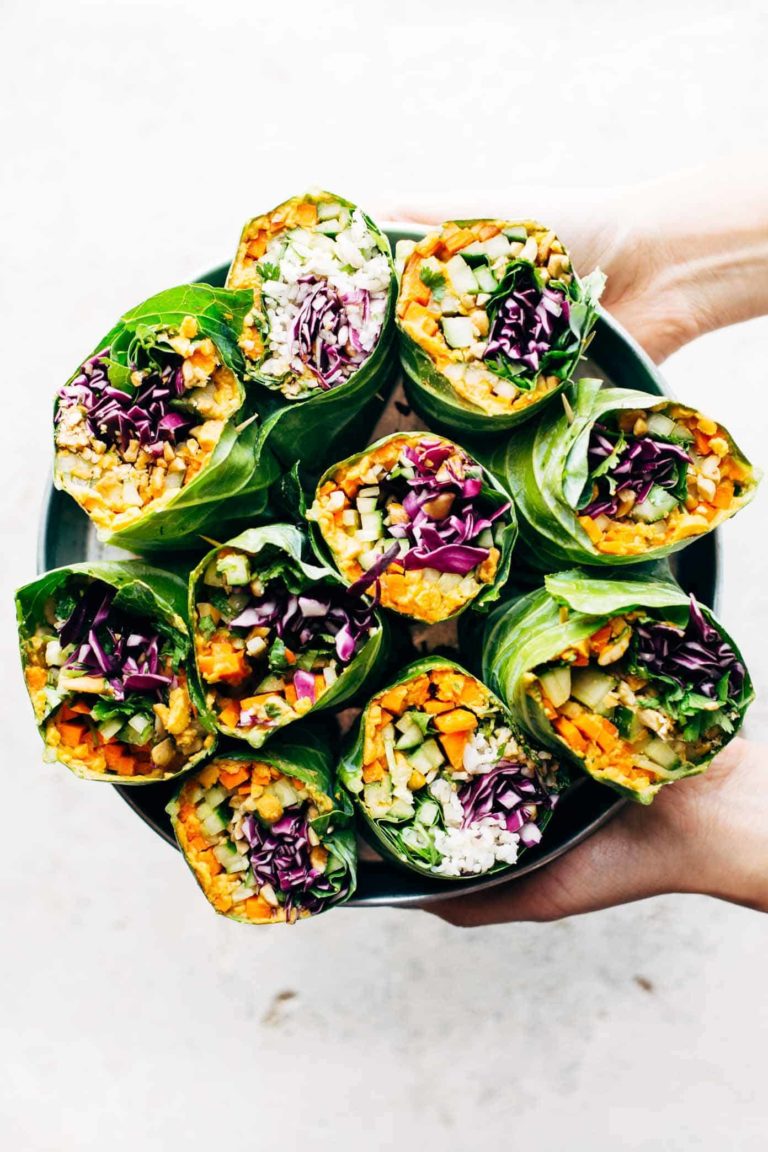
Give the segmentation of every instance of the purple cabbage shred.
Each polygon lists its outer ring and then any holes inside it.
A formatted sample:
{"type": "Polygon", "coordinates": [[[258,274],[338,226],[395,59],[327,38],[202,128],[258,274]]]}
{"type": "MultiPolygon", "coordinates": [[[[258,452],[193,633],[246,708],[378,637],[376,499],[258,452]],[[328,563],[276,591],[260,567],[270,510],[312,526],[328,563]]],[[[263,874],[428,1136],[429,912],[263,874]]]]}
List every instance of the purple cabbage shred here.
{"type": "Polygon", "coordinates": [[[537,778],[526,775],[520,764],[510,759],[503,759],[486,773],[477,776],[460,787],[458,797],[464,811],[462,827],[467,828],[483,819],[492,818],[509,832],[518,834],[522,843],[529,847],[539,843],[542,834],[537,822],[540,810],[551,811],[557,802],[557,795],[548,792],[537,778]],[[529,809],[534,805],[537,811],[532,814],[529,809]]]}
{"type": "Polygon", "coordinates": [[[535,374],[541,369],[543,356],[553,348],[569,325],[570,305],[566,295],[562,290],[545,287],[540,289],[529,276],[526,284],[520,274],[513,289],[500,303],[491,327],[488,344],[483,357],[486,361],[502,356],[514,363],[520,364],[535,374]]]}
{"type": "Polygon", "coordinates": [[[110,348],[106,348],[83,364],[77,377],[59,391],[58,421],[63,408],[80,405],[86,409],[88,426],[92,435],[109,446],[117,445],[123,453],[134,439],[143,449],[155,456],[162,454],[165,443],[173,445],[197,422],[192,415],[175,410],[172,406],[184,393],[185,389],[181,366],[183,358],[173,353],[163,353],[163,367],[155,366],[143,374],[142,382],[135,390],[127,391],[110,384],[107,367],[110,348]]]}
{"type": "Polygon", "coordinates": [[[123,700],[128,692],[159,693],[174,684],[174,678],[162,672],[160,658],[160,636],[152,630],[137,632],[135,623],[112,605],[117,590],[96,579],[88,585],[67,619],[57,626],[61,647],[75,644],[74,651],[63,666],[87,674],[104,677],[112,689],[115,699],[123,700]]]}
{"type": "Polygon", "coordinates": [[[643,622],[635,626],[636,648],[635,657],[638,664],[647,669],[649,673],[663,676],[685,689],[689,689],[709,699],[718,700],[718,687],[724,676],[728,675],[728,696],[732,698],[740,693],[746,679],[746,670],[731,646],[705,618],[696,600],[691,595],[689,619],[684,629],[668,623],[658,622],[643,622]]]}
{"type": "MultiPolygon", "coordinates": [[[[638,505],[646,500],[653,486],[672,492],[679,485],[681,468],[692,462],[688,453],[678,445],[644,436],[639,438],[631,437],[619,452],[616,460],[607,473],[615,484],[612,494],[607,475],[596,478],[598,493],[581,512],[593,519],[602,514],[614,517],[618,511],[620,494],[633,491],[638,505]]],[[[616,448],[616,435],[600,424],[595,424],[591,434],[588,452],[588,465],[591,474],[612,456],[616,448]]]]}
{"type": "Polygon", "coordinates": [[[264,824],[250,812],[243,821],[243,830],[250,848],[249,859],[254,876],[259,885],[270,884],[276,893],[284,897],[283,906],[288,914],[292,909],[309,911],[310,915],[320,911],[329,898],[340,899],[346,894],[346,888],[335,889],[326,874],[315,868],[311,863],[308,821],[301,811],[288,809],[280,819],[271,825],[264,824]]]}
{"type": "Polygon", "coordinates": [[[341,295],[325,280],[307,276],[298,282],[307,286],[292,328],[291,335],[299,357],[315,375],[322,390],[328,390],[340,383],[361,366],[369,354],[362,341],[359,324],[365,324],[368,319],[370,307],[370,293],[362,288],[341,295]]]}
{"type": "MultiPolygon", "coordinates": [[[[482,478],[458,472],[450,458],[455,454],[455,447],[425,437],[415,446],[408,446],[403,453],[416,474],[407,483],[408,491],[401,503],[409,518],[407,522],[389,525],[387,531],[392,536],[409,544],[404,552],[398,543],[390,546],[367,572],[351,586],[350,591],[362,592],[395,561],[406,570],[432,568],[444,573],[467,575],[489,558],[490,549],[476,545],[477,538],[511,507],[508,501],[491,511],[481,511],[477,504],[482,491],[482,478]],[[441,516],[431,505],[438,497],[450,497],[442,502],[448,509],[441,516]]],[[[464,457],[464,468],[472,462],[464,457]]]]}

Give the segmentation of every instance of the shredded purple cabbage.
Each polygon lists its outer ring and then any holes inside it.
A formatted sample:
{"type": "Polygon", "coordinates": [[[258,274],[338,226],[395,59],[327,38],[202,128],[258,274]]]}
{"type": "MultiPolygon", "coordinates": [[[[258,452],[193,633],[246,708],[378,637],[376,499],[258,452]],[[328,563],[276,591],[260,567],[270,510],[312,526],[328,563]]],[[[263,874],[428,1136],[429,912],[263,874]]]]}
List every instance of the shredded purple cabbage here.
{"type": "Polygon", "coordinates": [[[287,914],[294,908],[314,914],[319,911],[330,895],[339,900],[346,892],[346,887],[336,891],[326,874],[313,867],[310,856],[309,827],[307,819],[300,811],[288,809],[280,819],[271,825],[264,824],[250,812],[243,821],[243,831],[250,847],[250,864],[255,878],[259,885],[270,884],[276,893],[284,896],[283,906],[287,914]]]}
{"type": "Polygon", "coordinates": [[[485,361],[494,359],[501,355],[512,362],[521,364],[535,373],[539,371],[543,356],[549,352],[569,325],[570,305],[566,295],[562,290],[546,287],[539,289],[531,276],[524,281],[520,272],[511,291],[500,303],[492,324],[488,343],[483,357],[485,361]]]}
{"type": "Polygon", "coordinates": [[[58,423],[63,409],[74,406],[84,406],[91,435],[109,445],[117,445],[124,452],[132,439],[149,453],[156,456],[162,454],[165,443],[173,444],[195,424],[195,417],[171,407],[186,391],[181,367],[182,358],[174,353],[163,353],[164,363],[162,367],[156,366],[144,374],[141,384],[131,392],[113,386],[108,378],[107,365],[110,349],[106,348],[83,364],[78,376],[59,391],[59,406],[56,418],[58,423]]]}
{"type": "Polygon", "coordinates": [[[746,669],[730,645],[706,619],[695,599],[691,595],[689,619],[684,629],[662,622],[643,622],[635,626],[636,649],[635,656],[637,663],[647,669],[649,673],[664,676],[680,686],[713,700],[718,699],[718,687],[724,676],[728,675],[728,697],[739,695],[745,681],[746,669]]]}
{"type": "Polygon", "coordinates": [[[542,834],[536,822],[539,809],[553,810],[558,796],[547,791],[538,779],[525,774],[520,764],[509,758],[500,761],[486,773],[474,777],[459,789],[458,798],[464,811],[462,827],[466,828],[484,819],[491,818],[510,832],[519,834],[522,843],[531,847],[539,842],[542,834]],[[537,811],[533,816],[529,810],[530,806],[535,806],[537,811]]]}
{"type": "MultiPolygon", "coordinates": [[[[603,514],[614,517],[617,513],[620,493],[634,491],[638,505],[645,500],[654,486],[670,491],[676,489],[680,483],[681,468],[691,462],[690,455],[678,445],[644,436],[628,438],[626,444],[618,453],[616,462],[610,467],[608,474],[596,478],[598,493],[581,513],[593,518],[603,514]],[[611,493],[612,481],[616,483],[611,493]]],[[[595,424],[592,431],[588,451],[588,464],[591,475],[616,451],[617,436],[603,425],[595,424]]]]}
{"type": "Polygon", "coordinates": [[[299,357],[315,375],[322,390],[328,390],[344,380],[364,362],[369,352],[364,348],[354,312],[358,310],[363,324],[369,319],[370,295],[364,288],[340,295],[326,280],[308,276],[300,279],[298,283],[308,286],[293,324],[291,334],[299,357]]]}
{"type": "Polygon", "coordinates": [[[106,678],[111,687],[115,698],[122,701],[129,692],[160,693],[174,683],[174,678],[161,672],[159,635],[153,631],[137,632],[133,621],[113,605],[116,590],[102,581],[94,580],[85,590],[67,619],[57,626],[60,644],[64,647],[74,643],[75,649],[63,667],[106,678]]]}
{"type": "MultiPolygon", "coordinates": [[[[488,558],[491,549],[477,546],[474,541],[511,507],[507,501],[488,513],[477,508],[482,491],[482,478],[457,472],[450,458],[456,453],[454,446],[424,437],[417,445],[406,447],[404,454],[416,474],[407,483],[408,491],[401,503],[409,518],[406,523],[387,525],[389,535],[410,544],[404,553],[398,544],[389,547],[368,571],[350,587],[356,592],[363,591],[396,561],[406,570],[432,568],[444,573],[468,574],[488,558]],[[437,497],[452,496],[449,510],[442,517],[427,508],[437,497]]],[[[463,457],[463,470],[472,463],[469,457],[463,457]]]]}
{"type": "MultiPolygon", "coordinates": [[[[291,593],[283,585],[278,585],[261,596],[252,599],[251,603],[231,621],[229,627],[237,629],[250,629],[257,626],[271,628],[290,650],[299,652],[310,649],[316,645],[333,647],[340,664],[348,664],[369,634],[375,623],[374,610],[341,587],[318,588],[313,595],[291,593]]],[[[305,685],[301,694],[310,695],[309,689],[300,677],[307,674],[297,670],[293,682],[298,694],[300,686],[305,685]]],[[[314,701],[314,681],[312,676],[311,697],[314,701]]]]}

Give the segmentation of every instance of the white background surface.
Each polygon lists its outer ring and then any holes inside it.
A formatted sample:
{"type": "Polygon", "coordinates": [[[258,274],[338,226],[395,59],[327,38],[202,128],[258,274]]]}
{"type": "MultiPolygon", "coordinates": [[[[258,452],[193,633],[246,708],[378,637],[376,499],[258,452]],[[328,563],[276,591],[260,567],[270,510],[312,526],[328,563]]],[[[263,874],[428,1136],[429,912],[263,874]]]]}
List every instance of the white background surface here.
{"type": "MultiPolygon", "coordinates": [[[[692,897],[670,897],[552,926],[513,925],[466,934],[420,912],[347,910],[287,931],[251,930],[213,917],[177,858],[111,792],[44,767],[16,664],[10,603],[11,587],[33,576],[36,522],[49,455],[49,407],[53,391],[126,306],[229,258],[243,220],[310,184],[328,185],[376,212],[445,190],[542,184],[604,188],[721,156],[738,180],[737,154],[766,146],[766,5],[754,2],[532,3],[265,3],[42,3],[1,0],[0,20],[2,436],[3,866],[0,875],[0,1146],[20,1152],[204,1150],[212,1146],[328,1150],[524,1148],[555,1151],[764,1149],[767,1137],[764,1058],[766,921],[753,913],[692,897]]],[[[752,458],[767,465],[766,320],[709,337],[675,356],[665,368],[674,389],[724,418],[752,458]]],[[[723,531],[725,583],[721,607],[763,690],[768,686],[765,492],[749,512],[723,531]]],[[[768,717],[764,702],[751,713],[750,734],[766,738],[768,717]]],[[[517,196],[498,208],[526,213],[517,196]]]]}

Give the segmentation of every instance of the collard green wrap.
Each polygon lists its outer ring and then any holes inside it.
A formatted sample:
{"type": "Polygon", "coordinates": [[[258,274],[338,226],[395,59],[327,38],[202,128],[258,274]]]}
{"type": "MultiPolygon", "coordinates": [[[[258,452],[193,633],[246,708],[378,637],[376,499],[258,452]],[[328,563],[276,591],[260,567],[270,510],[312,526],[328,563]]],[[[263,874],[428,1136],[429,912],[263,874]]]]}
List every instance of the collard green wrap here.
{"type": "Polygon", "coordinates": [[[196,764],[215,747],[214,727],[206,719],[191,653],[191,643],[186,621],[186,585],[178,577],[135,560],[121,563],[79,564],[53,570],[17,591],[16,606],[22,665],[36,720],[46,746],[46,759],[58,760],[81,778],[133,785],[170,779],[196,764]]]}
{"type": "Polygon", "coordinates": [[[151,550],[189,546],[210,525],[263,512],[267,489],[280,473],[277,462],[265,444],[274,421],[256,409],[256,390],[244,384],[244,359],[239,343],[252,302],[252,295],[194,283],[162,292],[126,313],[57,395],[54,412],[55,465],[53,482],[72,496],[94,521],[101,539],[126,549],[151,550]]]}
{"type": "Polygon", "coordinates": [[[508,710],[486,686],[454,662],[433,655],[407,666],[387,688],[373,697],[364,708],[355,737],[340,762],[339,780],[351,793],[365,829],[375,847],[388,858],[410,870],[439,879],[454,880],[501,872],[515,864],[524,848],[538,844],[565,778],[548,752],[534,752],[513,727],[508,710]]]}
{"type": "Polygon", "coordinates": [[[500,433],[537,415],[570,380],[583,353],[597,315],[597,303],[605,278],[596,272],[582,282],[576,274],[565,248],[552,231],[532,221],[467,220],[449,222],[417,242],[398,246],[398,262],[405,255],[397,307],[401,363],[407,375],[406,390],[415,407],[432,424],[458,435],[500,433]]]}
{"type": "Polygon", "coordinates": [[[495,610],[487,623],[483,646],[484,676],[531,738],[580,765],[594,778],[647,805],[664,784],[702,772],[737,730],[753,697],[752,684],[738,649],[714,615],[679,588],[672,578],[633,573],[603,579],[576,569],[545,577],[545,586],[495,610]]]}
{"type": "Polygon", "coordinates": [[[189,615],[193,632],[197,667],[205,695],[207,718],[224,734],[242,739],[257,749],[280,728],[312,712],[338,706],[363,689],[385,663],[388,648],[383,624],[373,608],[346,590],[336,573],[303,560],[307,539],[292,525],[272,525],[247,531],[210,551],[190,576],[189,615]]]}
{"type": "Polygon", "coordinates": [[[259,924],[290,922],[327,910],[349,899],[356,887],[357,853],[350,801],[335,785],[328,732],[317,732],[305,723],[292,734],[280,734],[258,753],[240,748],[223,751],[200,771],[188,776],[167,808],[181,851],[207,899],[220,914],[244,923],[259,924]]]}
{"type": "Polygon", "coordinates": [[[328,460],[344,441],[347,427],[364,407],[389,388],[395,367],[393,314],[397,286],[388,240],[371,219],[349,201],[323,190],[292,198],[246,223],[226,282],[229,288],[249,290],[253,295],[252,325],[258,330],[242,341],[249,376],[266,390],[265,410],[277,416],[270,443],[284,462],[328,460]]]}
{"type": "Polygon", "coordinates": [[[317,554],[335,565],[346,582],[377,596],[381,606],[431,624],[451,618],[470,606],[482,610],[497,599],[509,573],[517,526],[514,505],[497,480],[457,444],[430,433],[406,432],[388,436],[327,470],[318,483],[315,501],[308,514],[317,554]]]}
{"type": "Polygon", "coordinates": [[[529,426],[483,453],[483,460],[513,495],[519,513],[521,538],[531,565],[549,571],[566,563],[597,565],[631,564],[667,556],[730,517],[753,497],[759,477],[725,428],[691,408],[669,399],[659,400],[641,392],[601,387],[601,381],[584,379],[576,382],[567,404],[557,403],[544,413],[540,422],[529,426]]]}

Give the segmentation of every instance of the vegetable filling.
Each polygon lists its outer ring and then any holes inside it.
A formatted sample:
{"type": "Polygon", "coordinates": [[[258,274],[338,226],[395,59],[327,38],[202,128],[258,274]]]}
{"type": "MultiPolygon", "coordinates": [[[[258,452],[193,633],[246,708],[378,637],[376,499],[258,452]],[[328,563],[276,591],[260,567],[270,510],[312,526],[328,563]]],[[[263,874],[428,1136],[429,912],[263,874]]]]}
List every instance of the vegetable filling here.
{"type": "Polygon", "coordinates": [[[226,422],[241,406],[240,388],[232,372],[223,363],[211,339],[199,338],[196,318],[187,315],[177,329],[148,329],[128,348],[129,369],[111,360],[109,347],[84,362],[77,377],[59,391],[55,421],[56,473],[67,480],[67,488],[100,527],[125,527],[138,519],[150,508],[160,507],[199,473],[212,455],[226,422]]]}
{"type": "Polygon", "coordinates": [[[666,405],[667,413],[635,410],[611,413],[593,426],[589,440],[587,461],[589,476],[581,498],[579,521],[598,551],[608,554],[635,554],[707,531],[735,511],[747,491],[748,471],[734,456],[727,434],[713,421],[679,405],[666,405]]]}
{"type": "Polygon", "coordinates": [[[382,331],[392,279],[389,260],[360,210],[348,207],[326,193],[286,203],[267,216],[258,217],[247,226],[228,282],[230,287],[255,287],[257,302],[248,322],[262,330],[256,339],[247,335],[240,343],[247,357],[260,361],[256,370],[260,379],[291,400],[302,400],[316,392],[329,390],[349,379],[370,357],[382,331]]]}
{"type": "Polygon", "coordinates": [[[308,518],[316,520],[342,574],[359,592],[378,582],[381,605],[429,622],[442,620],[463,608],[495,579],[501,555],[498,539],[508,523],[509,502],[484,484],[481,466],[451,442],[427,435],[413,434],[392,437],[373,447],[349,466],[339,468],[333,478],[321,486],[308,518]]]}
{"type": "Polygon", "coordinates": [[[557,658],[529,675],[528,694],[540,705],[555,731],[577,757],[585,761],[591,775],[639,792],[689,773],[692,766],[711,757],[737,727],[746,689],[746,670],[730,645],[707,619],[691,596],[689,619],[684,627],[639,611],[614,617],[585,640],[563,651],[557,658]]]}
{"type": "Polygon", "coordinates": [[[174,775],[213,743],[213,737],[204,731],[189,695],[183,664],[183,652],[174,636],[113,605],[115,589],[99,580],[74,579],[63,585],[45,606],[44,619],[27,642],[25,676],[38,720],[48,717],[43,730],[46,743],[62,763],[83,767],[91,774],[129,779],[159,779],[174,775]]]}
{"type": "Polygon", "coordinates": [[[449,666],[422,673],[374,698],[365,715],[362,774],[348,786],[359,793],[369,816],[380,824],[395,851],[439,876],[478,875],[516,862],[521,848],[540,842],[542,816],[551,812],[556,800],[554,766],[546,752],[535,761],[514,735],[506,713],[481,683],[454,666],[449,666]]]}
{"type": "Polygon", "coordinates": [[[301,916],[315,914],[347,897],[350,879],[342,856],[337,853],[328,819],[333,806],[330,799],[307,784],[264,762],[240,759],[217,759],[184,783],[179,795],[173,824],[181,847],[208,899],[220,913],[253,923],[294,922],[301,916]]]}
{"type": "Polygon", "coordinates": [[[234,548],[222,548],[206,567],[196,606],[196,651],[198,668],[206,689],[207,700],[222,727],[239,735],[254,729],[272,731],[306,714],[324,695],[378,626],[373,609],[341,586],[319,586],[281,560],[257,572],[248,553],[234,548]]]}
{"type": "Polygon", "coordinates": [[[538,401],[572,373],[594,319],[594,302],[598,294],[597,280],[581,283],[575,278],[569,257],[554,233],[533,222],[512,225],[498,220],[451,223],[408,248],[397,315],[404,331],[426,352],[459,395],[492,415],[515,412],[538,401]]]}

